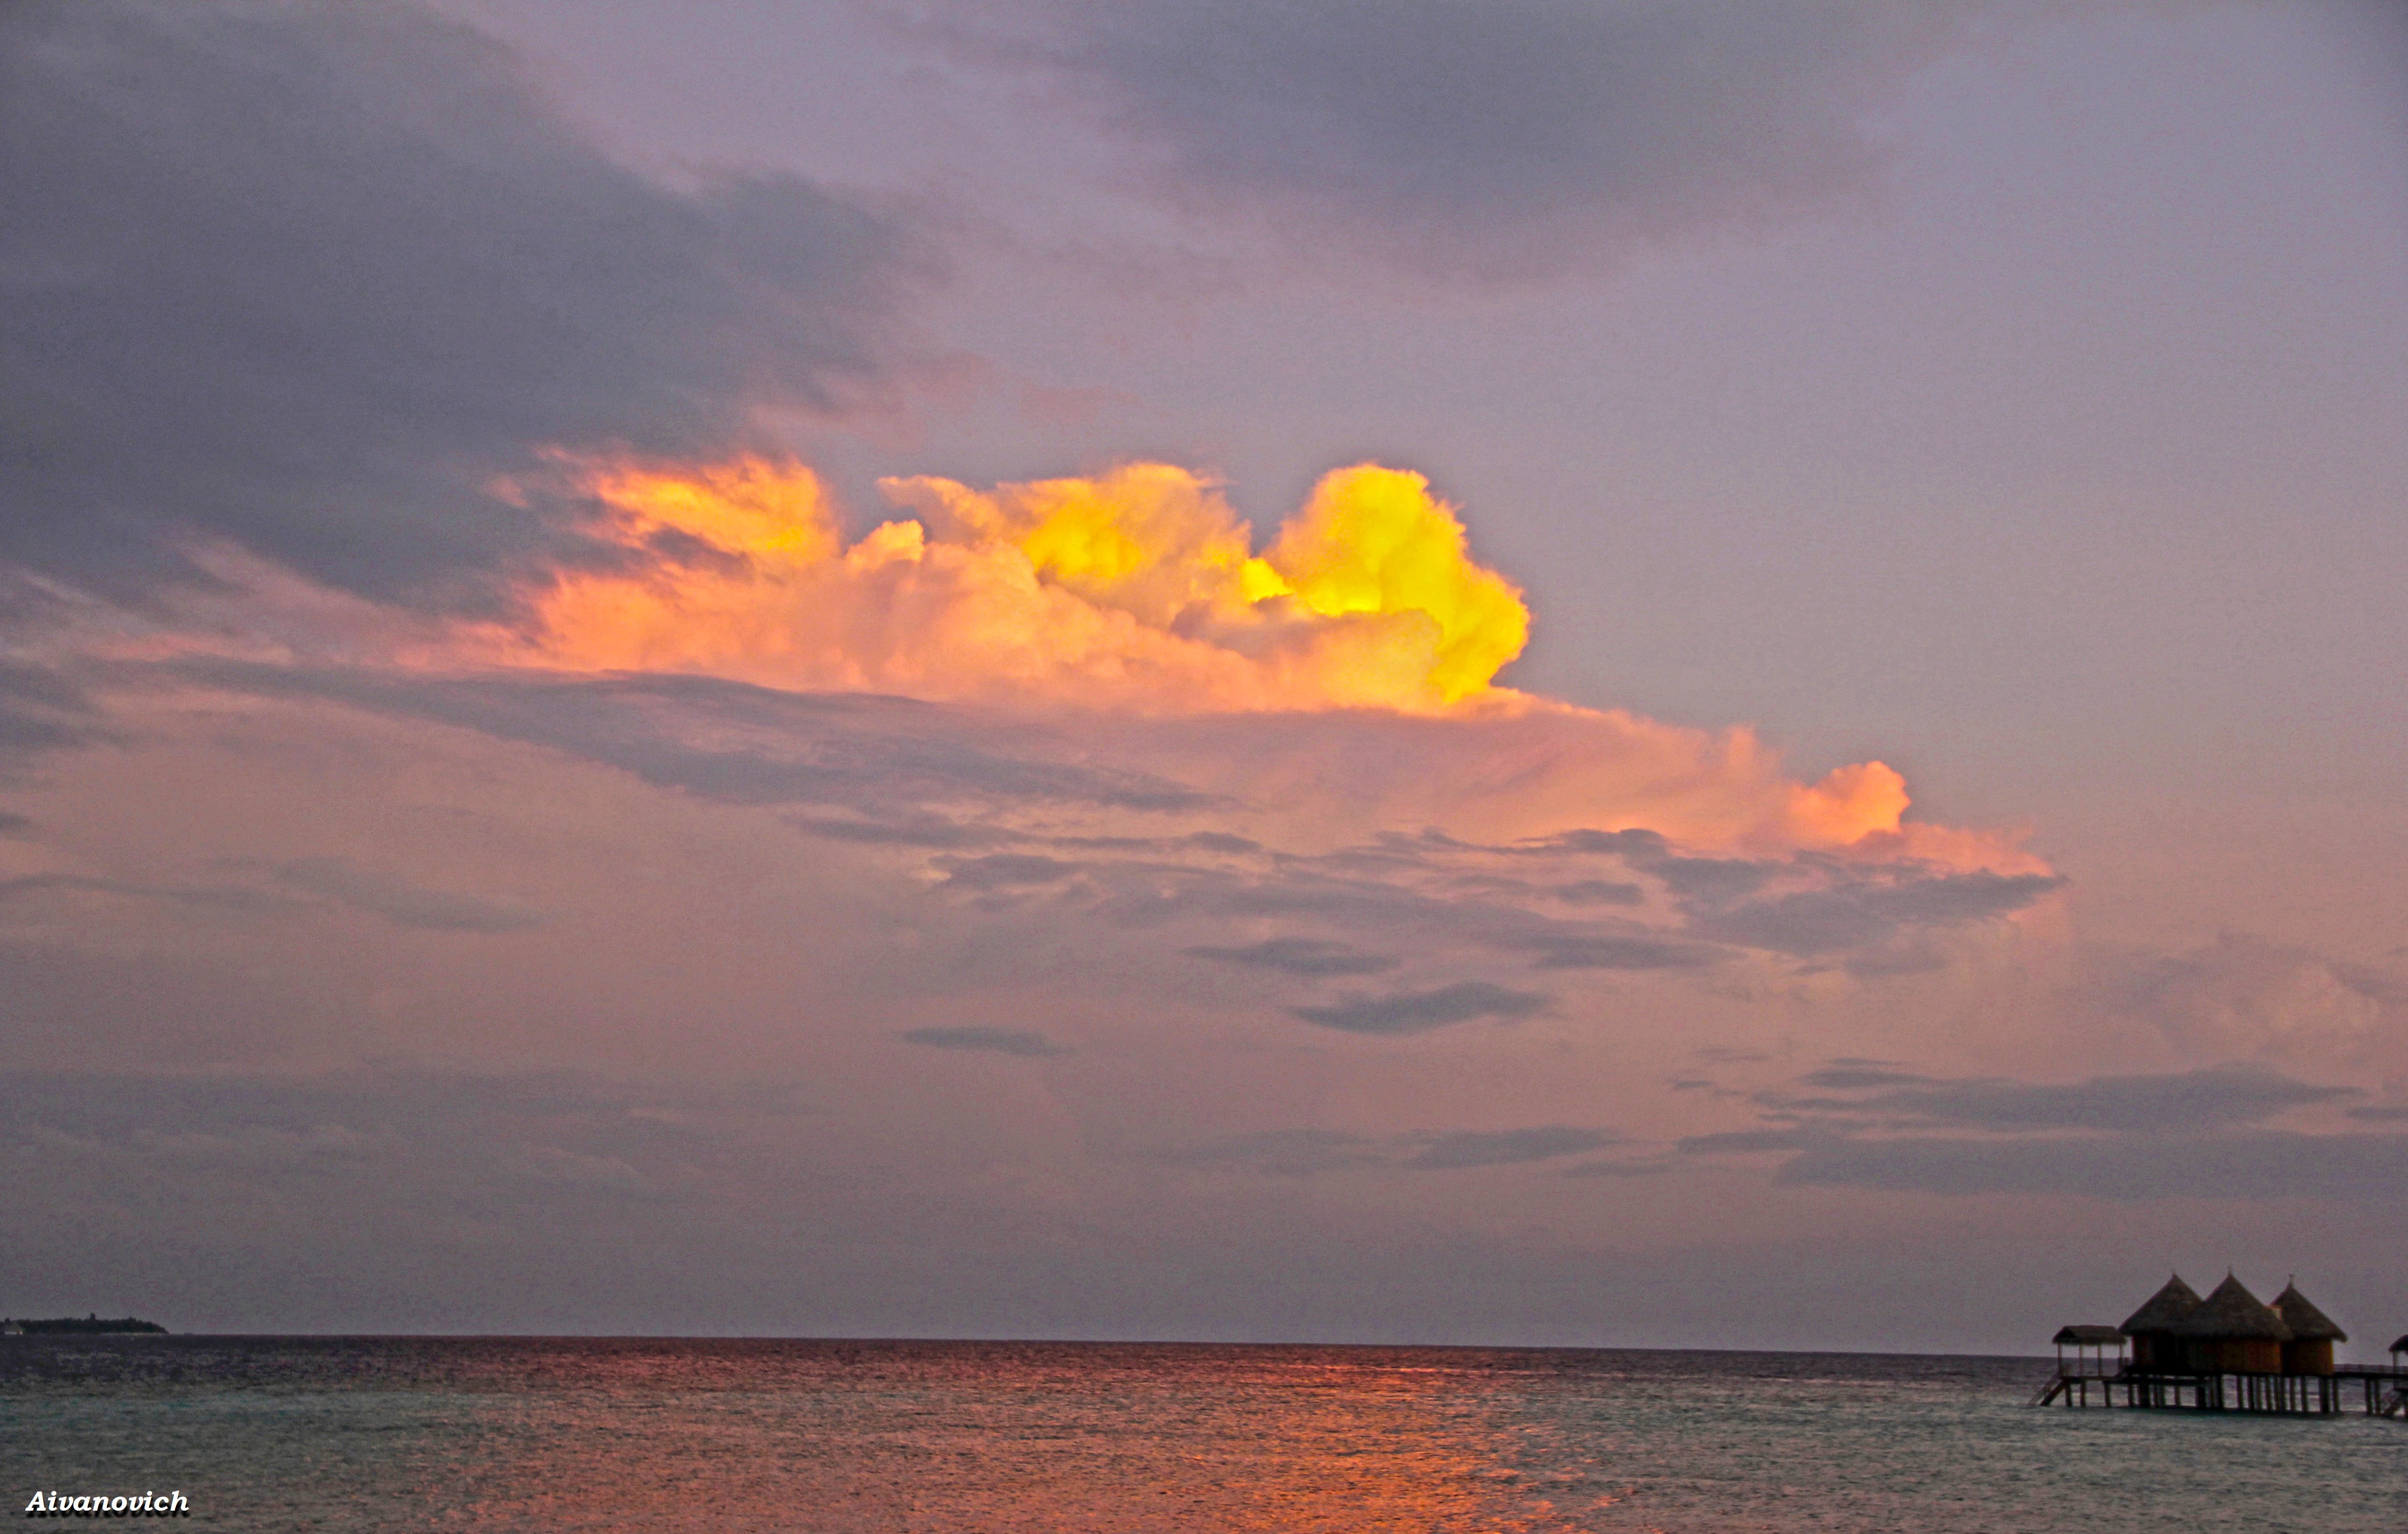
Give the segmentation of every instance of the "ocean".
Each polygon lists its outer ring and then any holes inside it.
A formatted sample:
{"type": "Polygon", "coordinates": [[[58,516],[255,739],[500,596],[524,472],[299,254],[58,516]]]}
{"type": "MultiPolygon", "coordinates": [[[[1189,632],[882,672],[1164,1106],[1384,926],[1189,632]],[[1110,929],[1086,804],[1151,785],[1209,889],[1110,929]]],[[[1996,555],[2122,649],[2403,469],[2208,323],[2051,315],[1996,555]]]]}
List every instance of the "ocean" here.
{"type": "Polygon", "coordinates": [[[21,1510],[34,1495],[185,1494],[190,1526],[257,1530],[516,1529],[816,1530],[887,1534],[992,1534],[996,1531],[1440,1531],[1495,1534],[1664,1530],[1673,1534],[2159,1530],[2396,1531],[2408,1522],[2408,1423],[2357,1416],[2307,1420],[2027,1407],[2049,1364],[2014,1358],[1396,1347],[523,1338],[0,1338],[0,1486],[21,1510]]]}

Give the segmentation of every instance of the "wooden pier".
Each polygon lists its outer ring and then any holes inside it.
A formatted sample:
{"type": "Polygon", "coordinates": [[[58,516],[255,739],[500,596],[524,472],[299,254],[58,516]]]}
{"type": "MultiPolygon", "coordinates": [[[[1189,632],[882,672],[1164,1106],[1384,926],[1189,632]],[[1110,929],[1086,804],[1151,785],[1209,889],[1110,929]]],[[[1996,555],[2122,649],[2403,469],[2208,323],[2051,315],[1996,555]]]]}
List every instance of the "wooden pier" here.
{"type": "Polygon", "coordinates": [[[2329,1375],[2240,1373],[2187,1374],[2144,1372],[2127,1367],[2111,1373],[2074,1364],[2066,1366],[2036,1394],[2032,1405],[2049,1406],[2175,1410],[2279,1415],[2337,1415],[2351,1409],[2354,1395],[2367,1415],[2392,1417],[2408,1414],[2408,1370],[2386,1366],[2341,1367],[2329,1375]]]}

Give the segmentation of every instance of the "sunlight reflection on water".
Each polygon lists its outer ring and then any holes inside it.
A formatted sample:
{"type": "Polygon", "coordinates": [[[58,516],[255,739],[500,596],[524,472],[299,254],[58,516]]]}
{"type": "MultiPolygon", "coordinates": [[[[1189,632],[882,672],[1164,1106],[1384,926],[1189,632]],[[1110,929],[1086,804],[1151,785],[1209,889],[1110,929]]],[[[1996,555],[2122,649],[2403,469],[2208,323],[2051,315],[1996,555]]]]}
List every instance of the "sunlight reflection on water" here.
{"type": "Polygon", "coordinates": [[[2043,1364],[2002,1359],[1449,1349],[527,1339],[219,1339],[180,1337],[0,1340],[0,1489],[12,1493],[185,1489],[199,1524],[245,1528],[788,1529],[936,1534],[996,1530],[1463,1531],[1467,1534],[1746,1530],[2396,1529],[2408,1510],[2408,1425],[2354,1417],[2309,1422],[2024,1408],[2043,1364]]]}

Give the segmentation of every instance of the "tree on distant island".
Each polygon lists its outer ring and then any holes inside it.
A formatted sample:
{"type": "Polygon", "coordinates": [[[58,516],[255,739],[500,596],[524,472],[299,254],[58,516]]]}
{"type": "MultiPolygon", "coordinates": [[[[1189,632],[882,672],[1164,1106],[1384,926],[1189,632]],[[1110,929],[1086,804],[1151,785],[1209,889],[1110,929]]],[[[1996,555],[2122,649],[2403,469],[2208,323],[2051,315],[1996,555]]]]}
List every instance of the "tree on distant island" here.
{"type": "Polygon", "coordinates": [[[0,1317],[0,1333],[17,1332],[31,1335],[166,1334],[168,1329],[160,1324],[134,1317],[100,1318],[94,1312],[84,1318],[64,1317],[42,1319],[0,1317]]]}

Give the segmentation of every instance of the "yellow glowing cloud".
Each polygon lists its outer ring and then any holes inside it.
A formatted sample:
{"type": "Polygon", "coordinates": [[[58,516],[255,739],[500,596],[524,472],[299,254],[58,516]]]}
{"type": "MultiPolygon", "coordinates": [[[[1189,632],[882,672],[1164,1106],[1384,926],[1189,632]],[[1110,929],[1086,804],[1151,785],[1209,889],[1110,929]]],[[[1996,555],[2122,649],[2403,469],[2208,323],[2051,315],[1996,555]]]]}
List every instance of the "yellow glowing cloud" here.
{"type": "Polygon", "coordinates": [[[912,520],[889,523],[846,549],[816,477],[802,465],[752,460],[706,468],[618,464],[593,468],[586,479],[620,542],[656,554],[633,574],[570,574],[539,600],[544,652],[555,663],[592,667],[706,669],[781,685],[881,687],[934,697],[1015,697],[1153,712],[1374,707],[1426,712],[1483,694],[1526,639],[1527,612],[1515,587],[1470,560],[1462,525],[1418,476],[1365,466],[1330,474],[1264,556],[1254,555],[1248,527],[1210,482],[1176,466],[1137,463],[1098,477],[1002,485],[987,493],[935,477],[887,480],[881,488],[912,520]]]}
{"type": "Polygon", "coordinates": [[[1428,683],[1449,702],[1485,690],[1497,671],[1521,652],[1528,637],[1528,610],[1517,587],[1469,560],[1466,531],[1449,506],[1431,497],[1425,478],[1368,464],[1328,474],[1317,486],[1300,518],[1288,523],[1262,560],[1248,568],[1248,594],[1262,596],[1289,594],[1320,615],[1420,613],[1437,624],[1440,635],[1428,683]]]}
{"type": "Polygon", "coordinates": [[[888,480],[880,488],[902,515],[847,546],[818,478],[796,462],[748,459],[709,467],[613,462],[579,471],[631,559],[624,571],[569,573],[536,597],[537,631],[495,659],[581,669],[689,670],[794,689],[843,689],[1082,711],[1101,737],[1111,716],[1140,721],[1218,713],[1315,715],[1340,709],[1426,717],[1399,760],[1373,716],[1273,732],[1296,752],[1254,748],[1228,761],[1208,748],[1180,775],[1234,796],[1280,796],[1309,816],[1439,825],[1502,840],[1569,826],[1646,825],[1692,847],[1749,851],[1814,848],[1962,867],[2036,868],[2010,838],[1907,823],[1905,781],[1877,760],[1799,782],[1744,728],[1705,733],[1497,688],[1494,676],[1524,649],[1530,619],[1519,588],[1471,558],[1463,523],[1420,476],[1365,464],[1328,474],[1264,551],[1213,483],[1178,466],[1136,463],[1096,476],[975,488],[938,477],[888,480]]]}

